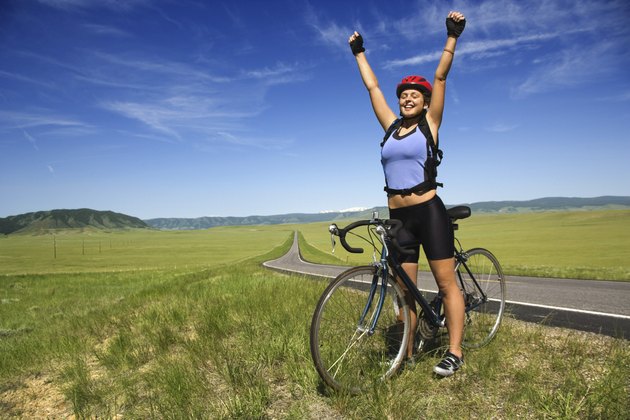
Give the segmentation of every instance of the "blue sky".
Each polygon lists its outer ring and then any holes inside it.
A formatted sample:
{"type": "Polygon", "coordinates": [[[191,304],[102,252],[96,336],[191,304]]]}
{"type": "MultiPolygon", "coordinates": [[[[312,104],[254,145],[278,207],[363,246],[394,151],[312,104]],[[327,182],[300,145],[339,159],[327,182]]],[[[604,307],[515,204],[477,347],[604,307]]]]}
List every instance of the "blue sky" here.
{"type": "Polygon", "coordinates": [[[523,200],[548,196],[630,195],[630,6],[626,0],[368,1],[364,2],[288,0],[253,1],[151,0],[3,0],[0,6],[0,217],[55,208],[88,208],[117,211],[142,218],[264,215],[386,205],[379,147],[382,131],[375,118],[346,40],[355,28],[364,35],[368,58],[392,107],[396,110],[395,85],[406,74],[422,74],[431,80],[446,38],[444,19],[449,10],[461,10],[468,18],[447,84],[447,99],[440,139],[445,156],[438,175],[446,187],[438,191],[448,205],[493,200],[523,200]]]}

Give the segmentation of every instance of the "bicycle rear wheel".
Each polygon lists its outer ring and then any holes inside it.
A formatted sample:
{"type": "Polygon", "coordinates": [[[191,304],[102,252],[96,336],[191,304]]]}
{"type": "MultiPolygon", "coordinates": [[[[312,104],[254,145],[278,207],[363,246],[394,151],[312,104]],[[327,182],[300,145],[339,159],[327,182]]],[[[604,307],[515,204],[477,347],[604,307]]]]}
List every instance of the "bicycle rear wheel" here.
{"type": "Polygon", "coordinates": [[[504,276],[498,261],[490,251],[480,248],[475,248],[466,252],[467,260],[458,264],[457,269],[458,282],[464,296],[466,307],[466,313],[463,342],[463,346],[469,348],[477,348],[486,345],[495,335],[499,328],[505,308],[505,297],[506,289],[504,276]]]}
{"type": "Polygon", "coordinates": [[[373,266],[365,266],[351,269],[341,274],[329,284],[319,300],[313,315],[310,331],[310,344],[311,354],[317,371],[326,384],[338,391],[356,394],[389,377],[396,372],[405,356],[409,335],[409,312],[400,288],[390,275],[384,301],[373,335],[368,330],[374,317],[382,291],[381,287],[382,279],[377,268],[373,266]],[[359,321],[368,301],[370,287],[376,278],[378,282],[372,303],[368,309],[363,325],[359,325],[359,321]]]}

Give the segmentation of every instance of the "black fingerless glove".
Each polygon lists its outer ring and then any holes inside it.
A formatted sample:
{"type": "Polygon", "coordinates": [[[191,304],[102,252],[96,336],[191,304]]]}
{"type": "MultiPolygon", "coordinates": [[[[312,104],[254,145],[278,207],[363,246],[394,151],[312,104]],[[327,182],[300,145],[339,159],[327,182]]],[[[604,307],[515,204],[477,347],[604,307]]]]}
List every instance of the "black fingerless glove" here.
{"type": "Polygon", "coordinates": [[[354,56],[358,55],[357,54],[365,51],[365,49],[363,46],[363,39],[361,35],[358,35],[350,44],[351,49],[354,56]]]}
{"type": "Polygon", "coordinates": [[[451,18],[447,18],[446,20],[447,34],[449,37],[452,36],[456,38],[460,36],[464,29],[466,21],[465,19],[458,22],[457,22],[451,18]]]}

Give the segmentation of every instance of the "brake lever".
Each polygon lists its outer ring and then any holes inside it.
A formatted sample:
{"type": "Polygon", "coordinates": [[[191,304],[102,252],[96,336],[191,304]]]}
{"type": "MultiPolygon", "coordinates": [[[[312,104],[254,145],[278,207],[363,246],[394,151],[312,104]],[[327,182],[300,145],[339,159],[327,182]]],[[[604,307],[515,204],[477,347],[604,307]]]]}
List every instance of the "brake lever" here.
{"type": "MultiPolygon", "coordinates": [[[[389,254],[389,250],[387,246],[386,235],[386,227],[382,225],[380,225],[375,228],[376,232],[379,236],[381,243],[382,243],[387,254],[389,254]]],[[[375,259],[375,254],[374,257],[375,259]]]]}
{"type": "Polygon", "coordinates": [[[335,242],[334,236],[337,235],[338,235],[338,228],[336,224],[331,224],[329,227],[329,231],[331,235],[332,254],[336,253],[335,252],[336,240],[335,242]]]}

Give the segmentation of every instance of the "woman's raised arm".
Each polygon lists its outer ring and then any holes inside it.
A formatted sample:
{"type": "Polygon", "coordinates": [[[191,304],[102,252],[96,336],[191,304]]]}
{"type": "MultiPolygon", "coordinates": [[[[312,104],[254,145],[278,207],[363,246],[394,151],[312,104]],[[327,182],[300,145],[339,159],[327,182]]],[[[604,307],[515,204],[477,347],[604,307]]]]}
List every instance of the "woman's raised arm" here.
{"type": "Polygon", "coordinates": [[[372,69],[367,60],[363,46],[363,37],[356,31],[349,37],[349,43],[356,59],[362,80],[368,91],[373,109],[376,116],[383,129],[386,130],[396,118],[396,116],[389,106],[381,90],[376,77],[372,69]]]}
{"type": "Polygon", "coordinates": [[[428,118],[438,129],[441,124],[443,114],[445,98],[446,79],[451,67],[453,60],[458,37],[464,30],[466,20],[464,15],[458,12],[450,12],[447,17],[446,21],[447,31],[447,40],[435,73],[431,103],[428,112],[428,118]]]}

